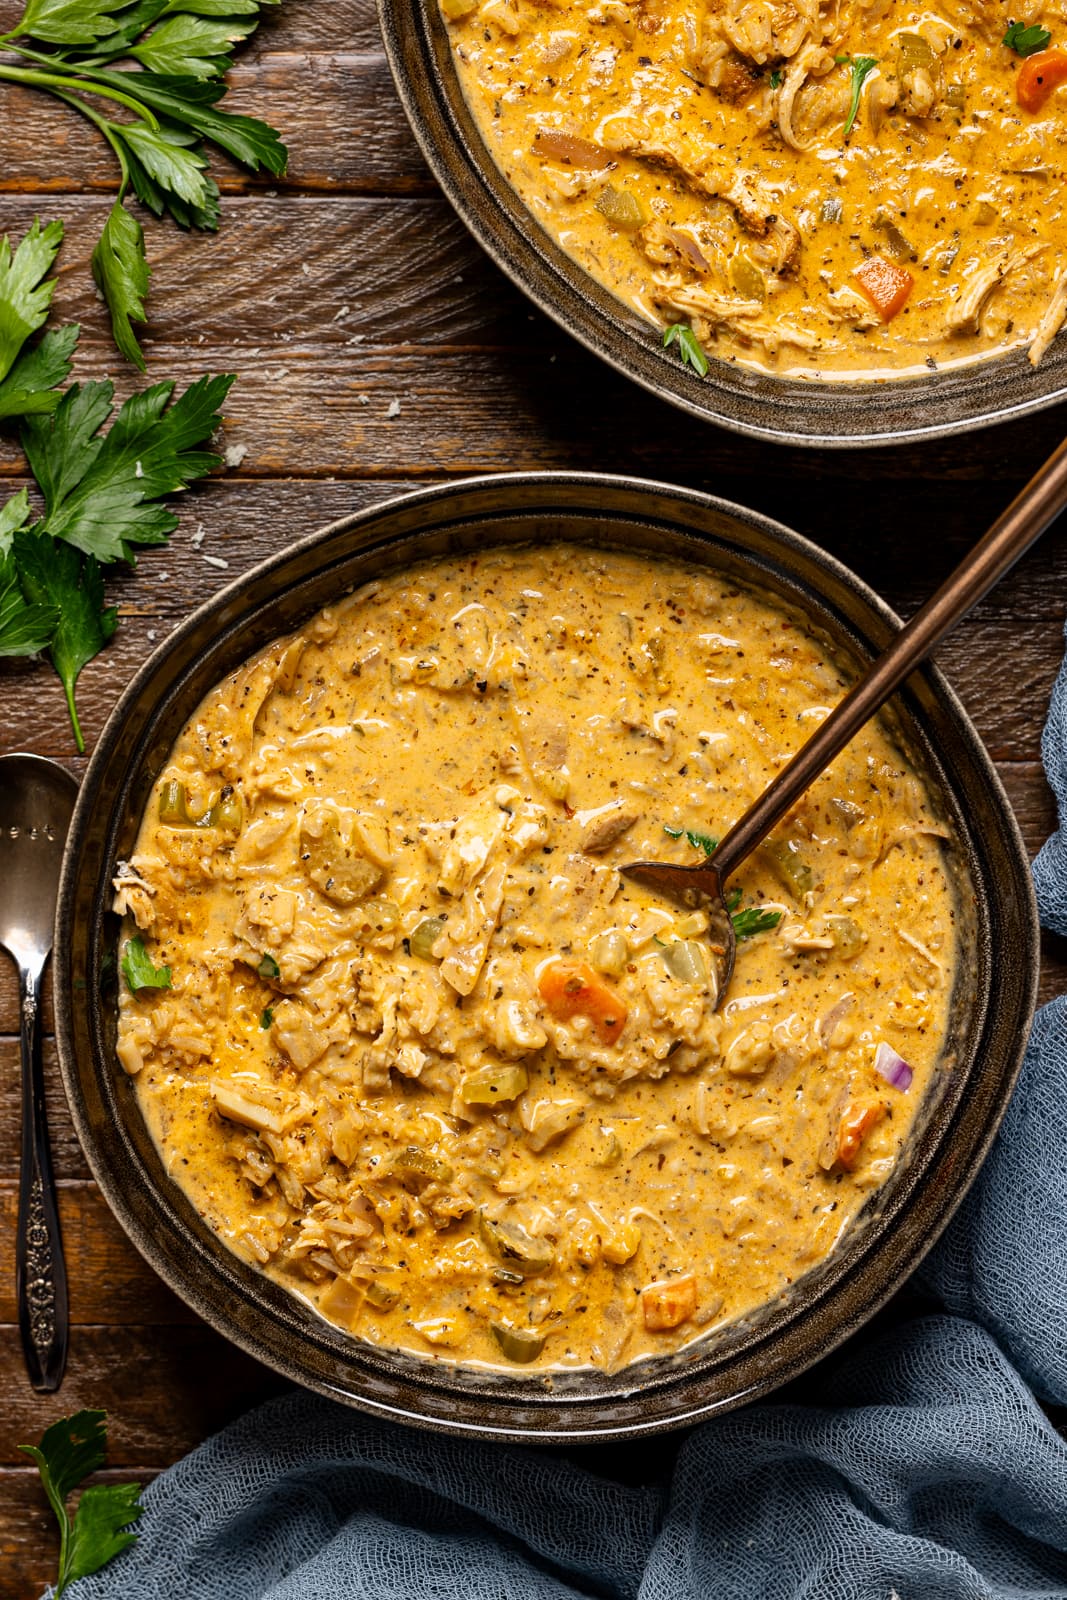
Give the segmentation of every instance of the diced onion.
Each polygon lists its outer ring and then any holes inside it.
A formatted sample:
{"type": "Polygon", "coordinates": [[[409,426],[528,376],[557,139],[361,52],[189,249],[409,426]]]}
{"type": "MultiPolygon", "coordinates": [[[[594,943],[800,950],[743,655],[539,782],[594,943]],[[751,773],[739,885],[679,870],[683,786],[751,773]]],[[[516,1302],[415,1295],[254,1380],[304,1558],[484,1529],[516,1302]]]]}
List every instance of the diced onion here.
{"type": "Polygon", "coordinates": [[[892,1086],[903,1092],[909,1089],[913,1080],[913,1071],[909,1064],[886,1043],[882,1042],[878,1045],[874,1062],[875,1070],[892,1086]]]}

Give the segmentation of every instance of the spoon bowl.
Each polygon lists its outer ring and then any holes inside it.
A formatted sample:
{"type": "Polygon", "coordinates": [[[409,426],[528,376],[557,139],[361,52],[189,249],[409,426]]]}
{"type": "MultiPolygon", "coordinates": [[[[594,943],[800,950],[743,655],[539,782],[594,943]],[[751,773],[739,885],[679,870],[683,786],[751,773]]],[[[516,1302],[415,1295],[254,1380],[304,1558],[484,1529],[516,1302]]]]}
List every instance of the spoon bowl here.
{"type": "Polygon", "coordinates": [[[66,839],[78,792],[77,782],[63,767],[37,755],[19,753],[0,757],[0,943],[18,967],[22,1088],[21,1160],[16,1256],[17,1292],[22,1343],[32,1388],[45,1393],[58,1388],[65,1368],[68,1333],[67,1287],[48,1137],[40,1049],[41,978],[52,944],[59,882],[66,839]]]}

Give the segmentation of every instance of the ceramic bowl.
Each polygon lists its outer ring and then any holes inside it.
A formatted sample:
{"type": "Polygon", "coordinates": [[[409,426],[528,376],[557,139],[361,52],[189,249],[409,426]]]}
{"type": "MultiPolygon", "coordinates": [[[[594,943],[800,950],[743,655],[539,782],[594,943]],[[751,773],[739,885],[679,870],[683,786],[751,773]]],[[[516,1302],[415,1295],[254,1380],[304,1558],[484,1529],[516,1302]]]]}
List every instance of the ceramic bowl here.
{"type": "Polygon", "coordinates": [[[145,801],[179,731],[205,693],[235,667],[330,601],[364,582],[435,556],[521,541],[572,540],[677,558],[743,577],[803,608],[843,660],[860,663],[882,648],[899,621],[852,573],[800,537],[761,515],[700,494],[630,479],[590,475],[536,474],[475,479],[409,494],[335,523],[250,571],[189,617],[137,673],[104,730],[85,776],[65,858],[55,945],[56,1024],[61,1067],[75,1122],[92,1170],[115,1214],[145,1258],[191,1307],[235,1343],[291,1379],[370,1412],[447,1431],[545,1442],[626,1436],[685,1424],[767,1392],[826,1354],[879,1307],[923,1257],[974,1177],[1005,1108],[1022,1056],[1037,980],[1037,925],[1027,861],[1007,799],[969,720],[936,669],[916,673],[892,705],[897,738],[937,793],[954,838],[946,848],[955,889],[961,951],[943,1060],[902,1159],[831,1257],[775,1301],[680,1353],[615,1373],[496,1374],[376,1348],[324,1322],[307,1306],[230,1253],[167,1176],[140,1117],[131,1081],[115,1062],[117,918],[108,910],[116,862],[130,854],[145,801]]]}
{"type": "Polygon", "coordinates": [[[1056,340],[1038,368],[1031,367],[1025,349],[959,370],[941,370],[917,378],[861,383],[799,381],[758,372],[713,359],[704,380],[662,349],[659,332],[583,271],[538,223],[497,167],[466,104],[437,0],[378,0],[383,39],[399,97],[430,169],[462,220],[494,261],[539,308],[609,364],[661,398],[697,416],[749,436],[824,448],[887,444],[957,434],[1048,407],[1067,397],[1067,337],[1056,340]]]}

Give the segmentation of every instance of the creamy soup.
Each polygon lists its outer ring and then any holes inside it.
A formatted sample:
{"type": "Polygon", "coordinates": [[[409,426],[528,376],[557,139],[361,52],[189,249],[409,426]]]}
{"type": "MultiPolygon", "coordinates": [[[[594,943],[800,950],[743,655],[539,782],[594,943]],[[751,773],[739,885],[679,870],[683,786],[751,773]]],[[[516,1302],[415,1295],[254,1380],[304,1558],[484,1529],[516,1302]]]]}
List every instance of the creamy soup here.
{"type": "Polygon", "coordinates": [[[881,723],[869,725],[738,875],[732,908],[738,939],[736,970],[719,1007],[703,912],[686,912],[619,876],[628,859],[699,860],[842,695],[846,675],[804,619],[729,579],[639,557],[558,546],[514,548],[429,564],[343,598],[219,685],[190,718],[162,771],[115,889],[124,920],[119,1055],[170,1175],[232,1250],[359,1338],[449,1361],[606,1369],[674,1350],[776,1298],[827,1256],[895,1164],[938,1064],[954,972],[954,909],[937,809],[881,723]]]}
{"type": "Polygon", "coordinates": [[[697,9],[679,0],[428,0],[445,14],[464,91],[490,152],[533,214],[570,255],[670,339],[671,353],[701,368],[710,356],[795,376],[890,377],[969,362],[1023,345],[1037,364],[1061,326],[1067,309],[1067,87],[1067,17],[1061,0],[1022,12],[961,0],[919,6],[908,0],[715,0],[697,9]]]}

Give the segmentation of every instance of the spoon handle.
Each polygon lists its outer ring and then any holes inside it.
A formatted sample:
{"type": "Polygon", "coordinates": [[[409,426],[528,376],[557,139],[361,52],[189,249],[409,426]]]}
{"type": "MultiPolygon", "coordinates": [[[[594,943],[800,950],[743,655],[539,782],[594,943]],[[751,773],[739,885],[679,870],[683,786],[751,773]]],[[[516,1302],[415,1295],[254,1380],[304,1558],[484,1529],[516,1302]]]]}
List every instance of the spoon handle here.
{"type": "Polygon", "coordinates": [[[20,1035],[22,1078],[22,1138],[16,1256],[16,1271],[20,1329],[24,1355],[32,1387],[40,1393],[58,1390],[64,1374],[68,1341],[68,1292],[47,1129],[39,1027],[40,973],[20,966],[20,1035]]]}
{"type": "Polygon", "coordinates": [[[998,582],[1067,505],[1067,443],[1065,439],[935,594],[928,600],[781,771],[752,807],[740,818],[720,842],[714,859],[722,884],[727,879],[933,648],[945,634],[998,582]]]}

